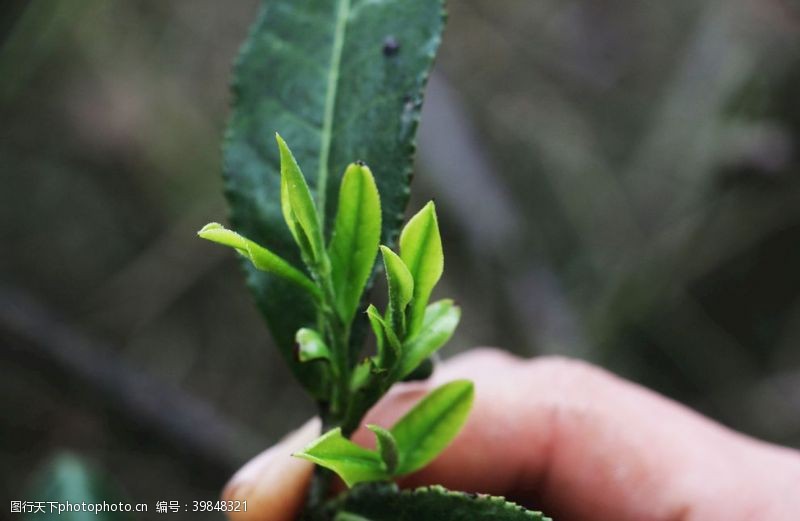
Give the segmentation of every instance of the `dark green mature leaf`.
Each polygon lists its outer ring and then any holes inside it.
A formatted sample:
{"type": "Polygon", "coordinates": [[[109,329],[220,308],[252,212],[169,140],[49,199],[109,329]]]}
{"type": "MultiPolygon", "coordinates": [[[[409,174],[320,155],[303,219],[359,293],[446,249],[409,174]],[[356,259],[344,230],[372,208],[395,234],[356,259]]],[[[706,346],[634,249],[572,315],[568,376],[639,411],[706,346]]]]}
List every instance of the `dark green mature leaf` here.
{"type": "Polygon", "coordinates": [[[343,436],[340,427],[326,433],[293,455],[308,460],[336,472],[344,481],[350,487],[360,482],[386,480],[389,476],[383,461],[378,453],[359,446],[343,436]]]}
{"type": "MultiPolygon", "coordinates": [[[[112,483],[108,476],[103,475],[72,454],[65,453],[57,456],[40,472],[32,489],[23,499],[31,501],[56,502],[62,505],[68,502],[73,503],[101,504],[105,502],[118,504],[122,498],[120,493],[112,483]]],[[[45,503],[45,513],[30,513],[24,518],[32,521],[39,520],[82,521],[127,521],[133,519],[132,514],[118,511],[84,512],[50,511],[49,505],[45,503]]]]}
{"type": "Polygon", "coordinates": [[[416,405],[392,427],[391,431],[396,441],[399,454],[399,463],[395,474],[402,475],[416,471],[432,461],[457,435],[466,420],[474,398],[474,384],[466,380],[456,380],[437,388],[416,405]]]}
{"type": "Polygon", "coordinates": [[[401,258],[385,245],[380,247],[382,255],[388,286],[388,293],[389,301],[387,318],[397,337],[404,338],[406,326],[405,321],[405,311],[414,294],[414,281],[410,272],[401,258]]]}
{"type": "Polygon", "coordinates": [[[426,307],[432,291],[442,274],[444,260],[441,239],[434,204],[432,200],[408,221],[402,232],[400,239],[400,253],[414,280],[414,296],[411,309],[408,335],[412,336],[418,332],[422,324],[426,307]]]}
{"type": "Polygon", "coordinates": [[[398,378],[402,379],[410,374],[449,340],[452,336],[460,320],[460,308],[454,305],[452,300],[444,299],[431,304],[426,308],[424,318],[419,332],[403,345],[401,358],[398,368],[398,378]]]}
{"type": "MultiPolygon", "coordinates": [[[[308,183],[317,200],[325,237],[330,235],[341,174],[350,162],[361,158],[373,168],[382,203],[382,242],[393,244],[407,202],[415,136],[421,104],[422,92],[443,28],[443,0],[274,0],[265,2],[238,59],[235,70],[233,110],[224,145],[224,167],[227,196],[232,209],[231,220],[235,229],[296,265],[299,259],[292,236],[285,224],[280,205],[279,153],[272,140],[276,130],[291,144],[294,156],[307,174],[308,183]]],[[[314,310],[309,298],[285,281],[247,266],[248,282],[282,352],[297,377],[319,398],[319,367],[294,361],[293,351],[295,330],[314,323],[314,310]]]]}
{"type": "Polygon", "coordinates": [[[380,239],[381,228],[380,200],[373,176],[369,168],[362,164],[350,164],[345,172],[339,194],[339,204],[329,250],[331,260],[333,287],[337,296],[339,312],[344,322],[348,323],[352,320],[360,301],[362,292],[373,269],[380,239]]]}
{"type": "Polygon", "coordinates": [[[334,520],[345,521],[355,520],[362,521],[553,521],[541,513],[527,510],[500,497],[449,491],[440,486],[425,487],[414,490],[400,491],[396,485],[391,483],[368,483],[357,486],[329,504],[328,508],[334,520]]]}

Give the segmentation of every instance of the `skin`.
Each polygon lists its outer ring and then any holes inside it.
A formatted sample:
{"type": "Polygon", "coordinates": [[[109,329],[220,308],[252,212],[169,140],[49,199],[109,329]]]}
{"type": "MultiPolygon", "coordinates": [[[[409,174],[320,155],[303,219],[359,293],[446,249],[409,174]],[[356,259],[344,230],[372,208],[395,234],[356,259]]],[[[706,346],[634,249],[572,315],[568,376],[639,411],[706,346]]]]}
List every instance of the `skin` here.
{"type": "MultiPolygon", "coordinates": [[[[800,452],[761,442],[728,429],[668,399],[586,363],[561,358],[519,359],[496,350],[477,349],[442,364],[429,382],[398,384],[370,413],[364,422],[389,427],[434,386],[459,378],[473,379],[476,387],[475,405],[466,426],[453,443],[427,468],[400,481],[403,487],[438,483],[452,489],[505,496],[531,508],[540,509],[560,521],[672,521],[744,520],[797,521],[800,510],[800,452]]],[[[231,514],[231,520],[286,521],[295,519],[311,475],[312,464],[289,456],[318,436],[319,422],[315,419],[247,464],[233,477],[223,492],[223,499],[248,499],[248,511],[231,514]]],[[[374,444],[371,433],[361,430],[354,439],[367,447],[374,444]]]]}

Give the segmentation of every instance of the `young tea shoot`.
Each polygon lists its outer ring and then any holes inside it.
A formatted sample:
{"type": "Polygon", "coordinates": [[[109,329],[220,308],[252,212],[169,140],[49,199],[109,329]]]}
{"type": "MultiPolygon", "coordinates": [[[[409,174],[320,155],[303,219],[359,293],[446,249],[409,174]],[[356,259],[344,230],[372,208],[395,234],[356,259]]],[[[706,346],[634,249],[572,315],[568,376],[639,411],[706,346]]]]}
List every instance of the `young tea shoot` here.
{"type": "Polygon", "coordinates": [[[320,438],[295,455],[337,472],[348,485],[369,481],[387,480],[420,469],[446,447],[462,427],[472,402],[473,386],[467,381],[450,382],[434,391],[390,429],[369,425],[377,440],[377,450],[368,450],[348,440],[368,409],[395,383],[409,377],[449,340],[460,320],[460,309],[447,299],[429,303],[430,296],[443,271],[444,260],[435,207],[431,201],[407,222],[400,235],[399,253],[380,243],[381,225],[381,199],[371,169],[360,161],[347,166],[339,190],[338,207],[330,239],[326,245],[318,207],[304,176],[287,143],[276,134],[280,155],[280,199],[282,215],[299,251],[304,267],[294,266],[265,247],[217,223],[210,223],[197,232],[200,237],[234,249],[257,268],[285,279],[303,289],[316,308],[316,322],[296,331],[297,359],[305,364],[318,364],[322,367],[324,396],[319,400],[328,430],[320,438]],[[376,338],[377,353],[358,359],[351,348],[353,325],[361,308],[376,338]],[[380,255],[388,287],[388,303],[383,313],[370,303],[364,310],[364,292],[380,255]]]}

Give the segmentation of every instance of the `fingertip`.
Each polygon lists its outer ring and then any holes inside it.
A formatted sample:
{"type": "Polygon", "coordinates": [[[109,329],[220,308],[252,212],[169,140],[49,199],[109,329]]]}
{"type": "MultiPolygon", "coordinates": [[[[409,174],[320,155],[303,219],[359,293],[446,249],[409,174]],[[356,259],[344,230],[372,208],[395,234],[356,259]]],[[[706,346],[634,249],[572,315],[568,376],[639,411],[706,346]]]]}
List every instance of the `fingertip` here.
{"type": "Polygon", "coordinates": [[[290,456],[312,441],[319,434],[320,422],[315,417],[279,443],[263,452],[244,465],[229,481],[223,490],[221,498],[226,501],[247,501],[246,510],[228,513],[229,519],[237,521],[257,520],[262,521],[289,521],[295,518],[302,505],[313,468],[313,463],[290,456]]]}

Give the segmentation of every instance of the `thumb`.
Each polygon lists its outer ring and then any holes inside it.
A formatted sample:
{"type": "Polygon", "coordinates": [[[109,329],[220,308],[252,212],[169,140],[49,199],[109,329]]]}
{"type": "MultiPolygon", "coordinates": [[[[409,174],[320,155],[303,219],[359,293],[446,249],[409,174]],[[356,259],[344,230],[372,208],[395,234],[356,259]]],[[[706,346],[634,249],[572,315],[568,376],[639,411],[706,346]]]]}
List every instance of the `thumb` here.
{"type": "Polygon", "coordinates": [[[246,511],[228,512],[229,519],[236,521],[289,521],[295,519],[302,506],[313,469],[313,463],[292,456],[319,435],[320,423],[318,418],[313,418],[296,431],[292,433],[277,444],[258,455],[235,474],[223,490],[222,499],[226,501],[247,501],[246,511]]]}

